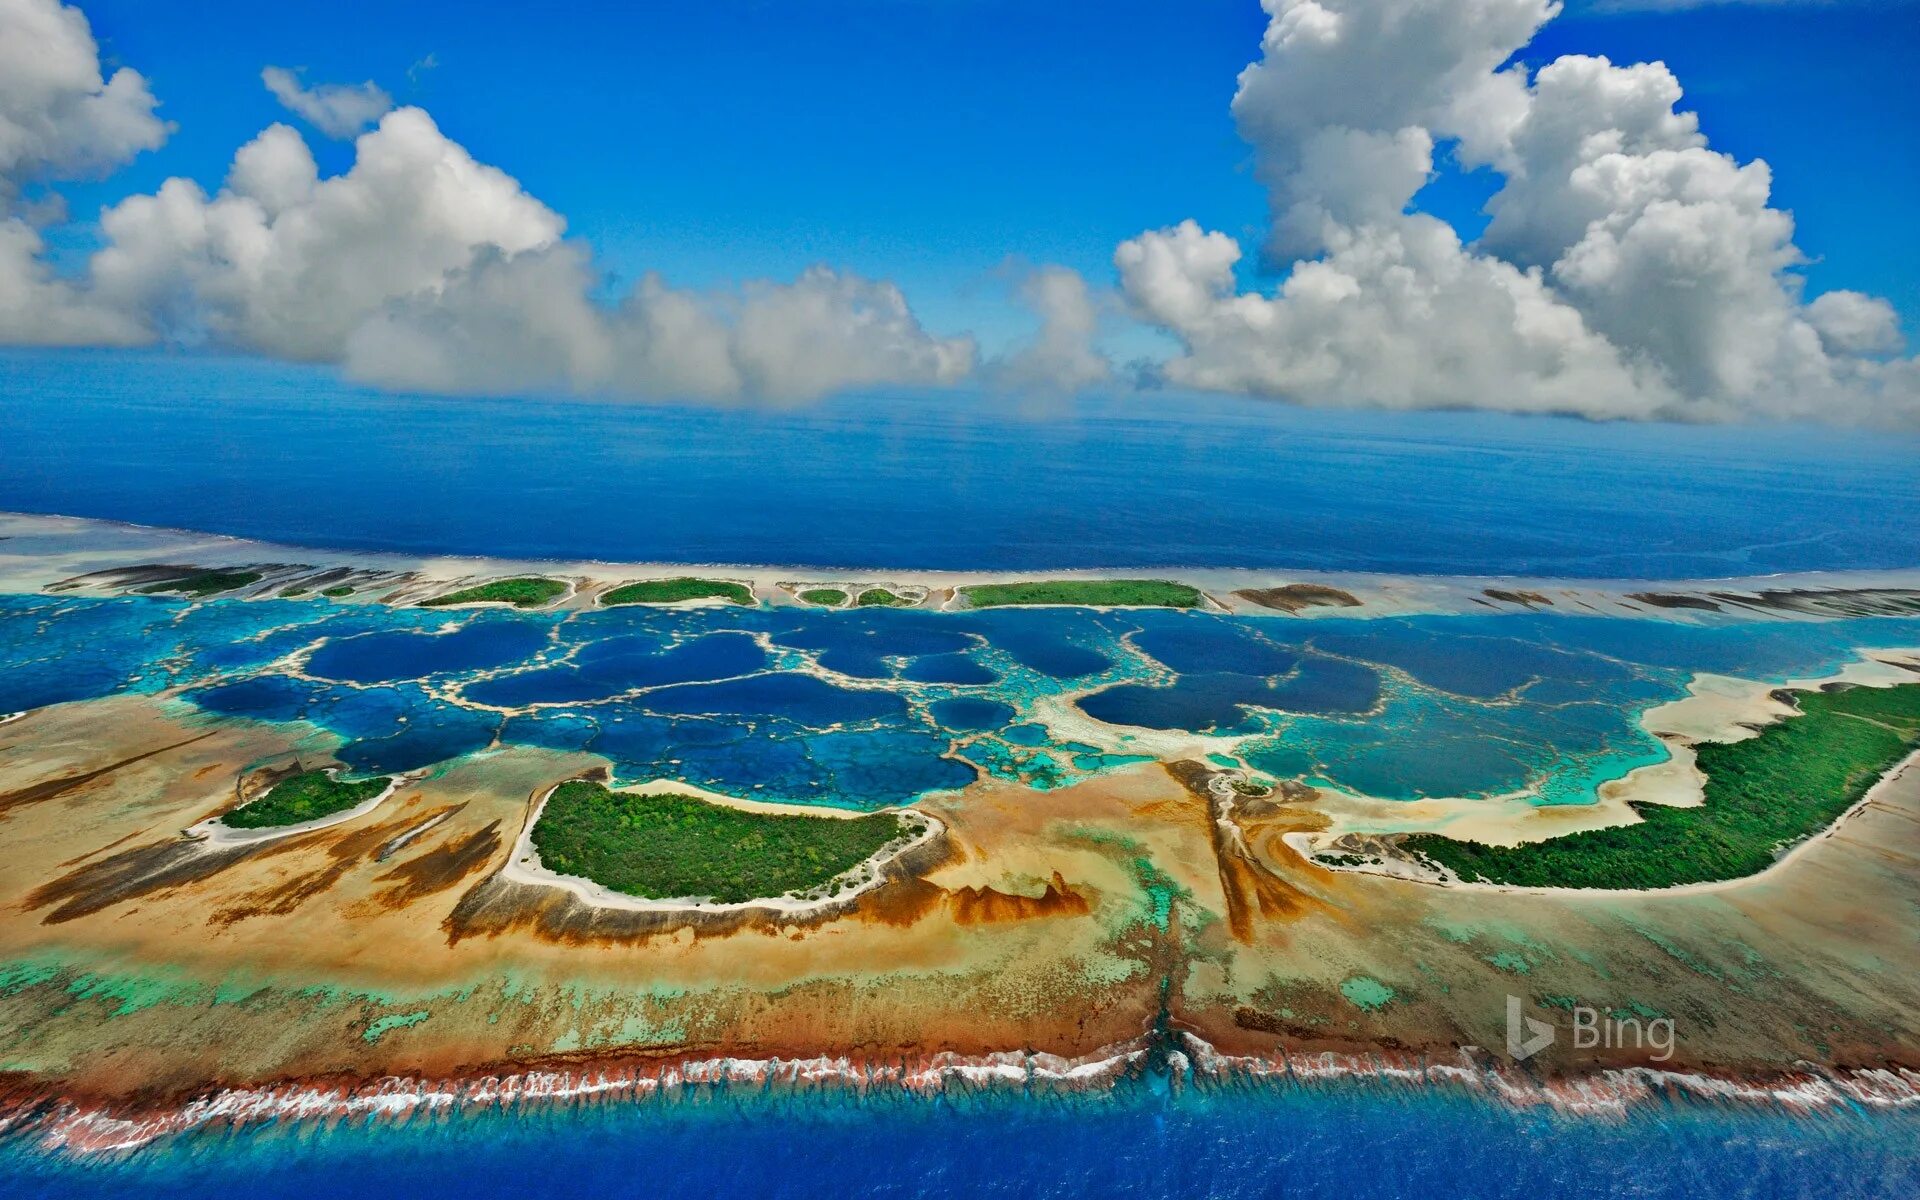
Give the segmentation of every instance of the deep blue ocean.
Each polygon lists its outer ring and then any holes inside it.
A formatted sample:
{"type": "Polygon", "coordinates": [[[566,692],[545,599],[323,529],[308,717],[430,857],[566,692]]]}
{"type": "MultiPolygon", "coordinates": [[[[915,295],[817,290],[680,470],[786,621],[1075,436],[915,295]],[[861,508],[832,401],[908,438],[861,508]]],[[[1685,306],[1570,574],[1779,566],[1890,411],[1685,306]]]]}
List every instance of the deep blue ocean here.
{"type": "Polygon", "coordinates": [[[1607,578],[1687,578],[1920,565],[1920,436],[1801,427],[1695,427],[1464,414],[1308,412],[1265,401],[1150,393],[1118,399],[1036,402],[972,393],[857,396],[791,410],[389,396],[347,386],[325,369],[151,354],[0,351],[0,509],[105,518],[320,546],[509,556],[973,569],[1180,565],[1607,578]]]}
{"type": "MultiPolygon", "coordinates": [[[[1264,403],[1160,394],[1039,404],[986,395],[865,396],[776,411],[377,396],[315,369],[185,357],[0,351],[0,509],[73,514],[328,547],[568,558],[994,569],[1192,565],[1606,578],[1693,577],[1920,566],[1920,440],[1827,430],[1610,425],[1478,415],[1310,413],[1264,403]]],[[[1173,1096],[1146,1083],[1103,1098],[878,1099],[831,1093],[487,1113],[401,1125],[202,1132],[116,1159],[75,1160],[0,1141],[0,1197],[701,1197],[1341,1197],[1912,1197],[1920,1194],[1920,1115],[1840,1111],[1813,1117],[1692,1105],[1647,1109],[1615,1124],[1515,1111],[1449,1093],[1299,1086],[1173,1096]]],[[[199,672],[207,708],[281,718],[329,699],[262,680],[256,662],[183,658],[145,632],[171,609],[156,599],[135,609],[63,605],[78,632],[55,659],[25,643],[9,661],[14,685],[48,689],[34,704],[141,685],[141,672],[199,672]]],[[[427,640],[394,610],[363,629],[312,604],[204,605],[195,620],[254,622],[248,633],[312,639],[311,622],[331,619],[324,678],[363,683],[368,661],[427,652],[417,672],[496,674],[472,684],[590,701],[600,661],[586,644],[564,662],[523,664],[509,627],[427,640]]],[[[1736,646],[1741,664],[1782,673],[1829,662],[1858,631],[1691,630],[1628,661],[1602,640],[1610,627],[1541,620],[1530,636],[1590,668],[1578,683],[1612,704],[1647,698],[1736,646]]],[[[1319,635],[1365,637],[1361,645],[1261,645],[1266,656],[1336,655],[1389,665],[1432,691],[1408,696],[1423,721],[1547,720],[1552,712],[1489,702],[1529,660],[1458,625],[1436,650],[1420,621],[1319,635]]],[[[1067,680],[1111,665],[1113,631],[1090,619],[1058,644],[1024,643],[1041,666],[933,648],[897,654],[885,670],[940,737],[1005,725],[1022,698],[1016,666],[1067,680]],[[914,670],[994,674],[992,682],[914,678],[914,670]]],[[[1292,701],[1324,762],[1381,791],[1446,766],[1451,788],[1487,789],[1532,769],[1526,761],[1406,760],[1340,734],[1337,721],[1347,673],[1292,701]]],[[[670,686],[761,668],[762,654],[718,634],[701,643],[636,628],[652,640],[617,663],[670,686]]],[[[402,769],[476,735],[456,712],[432,727],[432,747],[386,737],[371,702],[331,718],[366,746],[367,768],[402,769]]],[[[1217,725],[1242,718],[1196,691],[1144,690],[1121,671],[1103,702],[1134,721],[1217,725]]],[[[862,648],[794,643],[765,615],[763,635],[860,680],[862,648]]],[[[1177,673],[1204,677],[1214,650],[1167,634],[1154,652],[1177,673]]],[[[727,711],[768,717],[789,697],[760,690],[727,696],[727,711]]],[[[765,768],[796,788],[825,760],[811,742],[807,758],[765,768]]],[[[1612,718],[1555,733],[1604,748],[1621,735],[1612,718]]],[[[987,769],[1027,770],[1022,741],[1006,736],[987,769]]],[[[862,718],[890,737],[927,736],[890,712],[862,718]]],[[[684,704],[640,718],[717,720],[684,704]]],[[[204,653],[254,654],[229,639],[204,638],[204,653]]],[[[566,712],[528,740],[567,735],[566,712]]],[[[1567,694],[1553,711],[1578,712],[1588,696],[1567,694]]]]}
{"type": "Polygon", "coordinates": [[[0,1148],[0,1194],[25,1200],[116,1195],[161,1198],[450,1197],[795,1200],[1099,1197],[1108,1200],[1208,1197],[1457,1198],[1531,1200],[1618,1196],[1649,1200],[1793,1196],[1910,1198],[1920,1192],[1920,1117],[1842,1113],[1806,1118],[1695,1107],[1647,1110],[1619,1123],[1499,1109],[1463,1096],[1306,1087],[1171,1097],[1144,1087],[1094,1100],[1011,1097],[905,1101],[816,1094],[780,1099],[759,1096],[480,1114],[399,1126],[204,1132],[126,1158],[82,1163],[0,1148]]]}

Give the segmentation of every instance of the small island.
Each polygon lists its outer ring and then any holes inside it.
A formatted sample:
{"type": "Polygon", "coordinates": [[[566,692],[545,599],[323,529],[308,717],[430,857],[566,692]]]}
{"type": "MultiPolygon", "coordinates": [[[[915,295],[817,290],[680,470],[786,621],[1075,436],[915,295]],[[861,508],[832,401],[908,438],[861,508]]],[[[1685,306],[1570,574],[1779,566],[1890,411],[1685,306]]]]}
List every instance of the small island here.
{"type": "Polygon", "coordinates": [[[872,587],[861,591],[855,601],[855,607],[904,607],[913,605],[915,601],[884,587],[872,587]]]}
{"type": "MultiPolygon", "coordinates": [[[[559,580],[537,577],[519,577],[492,581],[421,601],[420,607],[444,607],[480,603],[502,603],[523,609],[538,608],[567,593],[569,585],[559,580]]],[[[323,594],[331,596],[339,589],[329,589],[323,594]]]]}
{"type": "Polygon", "coordinates": [[[610,890],[645,899],[690,899],[733,904],[819,890],[913,831],[898,814],[877,813],[853,817],[760,812],[677,793],[649,794],[615,791],[593,781],[573,780],[560,784],[547,799],[530,837],[547,871],[584,878],[610,890]]]}
{"type": "Polygon", "coordinates": [[[755,602],[751,588],[737,582],[686,577],[674,578],[633,582],[611,589],[600,597],[601,605],[610,607],[631,604],[672,604],[692,601],[719,600],[742,606],[752,606],[755,602]]]}
{"type": "Polygon", "coordinates": [[[253,585],[263,578],[262,572],[243,570],[232,571],[216,570],[202,570],[177,578],[164,580],[134,589],[140,594],[173,595],[196,599],[206,598],[253,585]]]}
{"type": "Polygon", "coordinates": [[[233,829],[264,829],[295,825],[317,820],[351,809],[383,793],[393,782],[388,776],[346,781],[327,770],[308,770],[281,779],[263,795],[221,816],[221,823],[233,829]]]}
{"type": "Polygon", "coordinates": [[[969,606],[976,609],[1009,606],[1057,605],[1093,607],[1162,607],[1186,609],[1198,607],[1203,603],[1203,594],[1194,586],[1163,580],[1127,579],[1086,579],[969,585],[960,589],[969,606]]]}
{"type": "Polygon", "coordinates": [[[846,604],[849,593],[839,588],[823,588],[803,589],[797,593],[797,598],[807,604],[825,607],[840,607],[846,604]]]}
{"type": "Polygon", "coordinates": [[[1737,879],[1767,870],[1783,852],[1823,830],[1856,805],[1873,786],[1920,745],[1920,683],[1887,688],[1852,687],[1796,694],[1800,714],[1769,726],[1748,740],[1698,745],[1697,764],[1706,777],[1704,803],[1697,806],[1635,805],[1641,821],[1506,847],[1454,839],[1441,834],[1413,834],[1401,839],[1400,847],[1443,868],[1462,881],[1528,887],[1603,889],[1653,889],[1737,879]]]}

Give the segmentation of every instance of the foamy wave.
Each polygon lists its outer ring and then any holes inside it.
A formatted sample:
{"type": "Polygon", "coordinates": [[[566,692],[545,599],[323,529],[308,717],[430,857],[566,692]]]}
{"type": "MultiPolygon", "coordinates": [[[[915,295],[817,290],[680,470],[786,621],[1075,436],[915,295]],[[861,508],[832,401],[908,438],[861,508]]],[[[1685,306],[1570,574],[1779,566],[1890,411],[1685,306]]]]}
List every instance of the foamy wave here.
{"type": "Polygon", "coordinates": [[[1514,1107],[1548,1106],[1573,1116],[1622,1117],[1633,1107],[1672,1097],[1730,1103],[1775,1106],[1801,1114],[1853,1105],[1884,1110],[1920,1105],[1920,1073],[1907,1068],[1834,1070],[1809,1065],[1766,1079],[1747,1079],[1646,1067],[1608,1068],[1577,1076],[1542,1078],[1477,1057],[1469,1048],[1450,1061],[1397,1052],[1289,1054],[1280,1050],[1269,1056],[1226,1056],[1197,1036],[1182,1034],[1182,1044],[1197,1081],[1217,1083],[1288,1080],[1307,1083],[1335,1080],[1356,1080],[1417,1085],[1442,1085],[1475,1090],[1514,1107]]]}
{"type": "Polygon", "coordinates": [[[47,1149],[91,1154],[133,1150],[163,1138],[214,1125],[240,1127],[268,1122],[318,1122],[360,1119],[402,1119],[425,1113],[585,1101],[649,1099],[694,1087],[724,1085],[769,1088],[842,1087],[864,1092],[886,1090],[929,1096],[955,1090],[1105,1090],[1142,1065],[1149,1051],[1142,1042],[1075,1059],[1043,1052],[1002,1052],[977,1057],[945,1053],[897,1063],[863,1062],[845,1057],[794,1059],[720,1058],[576,1070],[531,1071],[442,1080],[387,1077],[356,1085],[292,1084],[222,1090],[171,1109],[141,1114],[118,1112],[109,1107],[23,1096],[0,1105],[0,1130],[32,1129],[47,1149]]]}
{"type": "MultiPolygon", "coordinates": [[[[31,1132],[49,1150],[88,1154],[132,1151],[164,1138],[211,1126],[242,1127],[265,1123],[403,1120],[421,1115],[559,1103],[636,1102],[676,1095],[687,1088],[734,1087],[769,1089],[843,1088],[859,1092],[928,1096],[956,1092],[1100,1093],[1144,1072],[1152,1058],[1154,1040],[1145,1038],[1078,1058],[1023,1050],[971,1056],[945,1053],[891,1063],[827,1056],[797,1059],[719,1058],[644,1062],[597,1068],[536,1070],[437,1080],[390,1076],[358,1084],[301,1083],[222,1090],[169,1109],[141,1113],[37,1095],[0,1099],[0,1133],[31,1132]]],[[[1885,1110],[1920,1105],[1920,1072],[1905,1068],[1836,1071],[1809,1066],[1762,1081],[1642,1067],[1608,1069],[1569,1078],[1538,1078],[1463,1049],[1456,1057],[1436,1059],[1402,1051],[1286,1053],[1257,1056],[1226,1055],[1198,1036],[1182,1033],[1174,1039],[1159,1063],[1175,1086],[1223,1087],[1353,1083],[1465,1089],[1514,1108],[1545,1106],[1575,1117],[1620,1118],[1636,1106],[1674,1098],[1777,1107],[1801,1115],[1851,1106],[1885,1110]]]]}

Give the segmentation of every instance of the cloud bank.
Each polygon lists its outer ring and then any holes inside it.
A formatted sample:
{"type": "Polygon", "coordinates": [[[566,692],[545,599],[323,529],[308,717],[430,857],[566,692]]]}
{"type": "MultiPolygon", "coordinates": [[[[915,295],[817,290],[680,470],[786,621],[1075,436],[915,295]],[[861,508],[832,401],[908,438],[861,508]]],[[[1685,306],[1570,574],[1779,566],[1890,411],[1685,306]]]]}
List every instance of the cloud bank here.
{"type": "Polygon", "coordinates": [[[236,153],[224,188],[211,197],[189,179],[170,179],[153,195],[132,196],[102,215],[106,245],[91,261],[92,294],[119,312],[145,314],[155,335],[185,341],[197,336],[287,359],[343,363],[352,377],[394,388],[458,392],[553,390],[632,396],[804,398],[867,384],[948,384],[970,373],[975,353],[971,340],[933,338],[918,325],[897,287],[817,267],[787,285],[760,281],[714,297],[673,290],[652,275],[611,308],[591,298],[599,283],[585,246],[562,240],[566,222],[502,171],[476,161],[418,108],[400,108],[358,139],[351,169],[322,180],[309,147],[292,127],[274,124],[236,153]]]}
{"type": "MultiPolygon", "coordinates": [[[[17,214],[0,226],[0,341],[46,344],[214,343],[287,359],[341,364],[355,378],[394,388],[459,392],[563,391],[626,397],[800,400],[858,386],[952,384],[974,373],[977,353],[973,339],[928,334],[894,284],[817,266],[791,282],[755,281],[716,294],[676,290],[653,274],[611,305],[599,300],[601,282],[585,245],[564,240],[565,221],[505,172],[478,161],[418,108],[399,108],[375,85],[303,87],[295,73],[270,66],[261,78],[283,104],[328,136],[357,136],[351,168],[323,179],[308,144],[290,125],[273,124],[239,150],[216,194],[183,177],[109,207],[99,219],[103,242],[82,280],[58,280],[44,262],[38,230],[17,214]]],[[[13,200],[28,180],[72,178],[109,168],[165,137],[144,79],[125,69],[103,82],[87,20],[54,0],[0,0],[0,199],[13,200]]]]}
{"type": "MultiPolygon", "coordinates": [[[[1190,220],[1140,234],[1116,248],[1119,295],[1132,319],[1167,333],[1181,349],[1142,374],[1182,388],[1259,394],[1307,404],[1415,408],[1480,408],[1632,419],[1804,418],[1908,424],[1920,419],[1920,361],[1907,357],[1896,313],[1884,300],[1850,290],[1807,297],[1791,214],[1772,206],[1770,168],[1713,150],[1668,68],[1570,54],[1531,71],[1515,57],[1560,9],[1556,0],[1264,0],[1269,19],[1258,60],[1241,73],[1231,112],[1270,198],[1271,229],[1256,253],[1280,278],[1273,288],[1243,291],[1245,247],[1190,220]],[[1416,205],[1439,156],[1498,177],[1484,232],[1474,241],[1416,205]]],[[[287,107],[326,136],[354,138],[351,167],[324,178],[302,134],[276,122],[238,150],[218,191],[181,177],[102,212],[99,249],[78,277],[52,271],[40,227],[60,211],[52,184],[105,174],[168,136],[145,79],[128,68],[105,75],[85,16],[55,0],[0,0],[0,340],[44,344],[211,343],[288,359],[339,364],[353,377],[397,390],[731,399],[800,400],[855,387],[950,385],[970,378],[1017,390],[1074,391],[1115,382],[1097,339],[1117,303],[1074,271],[1046,265],[1018,276],[1015,294],[1037,317],[1034,338],[999,355],[924,328],[897,285],[826,267],[705,292],[676,288],[654,273],[617,296],[560,214],[373,84],[307,86],[291,71],[269,66],[261,79],[287,107]]]]}
{"type": "Polygon", "coordinates": [[[1124,293],[1140,317],[1178,337],[1185,350],[1160,368],[1166,380],[1183,386],[1267,394],[1314,404],[1486,408],[1632,418],[1729,419],[1752,416],[1911,421],[1920,413],[1920,366],[1887,357],[1901,346],[1895,313],[1885,301],[1849,291],[1805,301],[1791,215],[1770,205],[1771,170],[1712,150],[1664,64],[1616,65],[1601,57],[1565,56],[1534,72],[1506,64],[1560,8],[1550,0],[1264,0],[1270,19],[1259,60],[1242,73],[1232,112],[1270,195],[1273,230],[1266,250],[1287,272],[1272,293],[1238,291],[1234,269],[1243,251],[1234,239],[1187,222],[1126,241],[1115,254],[1124,293]],[[1445,222],[1412,209],[1444,142],[1461,164],[1500,175],[1484,236],[1470,246],[1445,222]]]}
{"type": "Polygon", "coordinates": [[[38,185],[105,174],[143,150],[163,144],[169,127],[155,115],[157,103],[140,73],[123,68],[104,78],[88,22],[78,11],[49,0],[0,0],[0,340],[50,345],[127,344],[144,340],[138,321],[93,303],[80,287],[55,276],[42,257],[45,245],[36,223],[61,211],[58,203],[30,202],[25,193],[38,185]]]}

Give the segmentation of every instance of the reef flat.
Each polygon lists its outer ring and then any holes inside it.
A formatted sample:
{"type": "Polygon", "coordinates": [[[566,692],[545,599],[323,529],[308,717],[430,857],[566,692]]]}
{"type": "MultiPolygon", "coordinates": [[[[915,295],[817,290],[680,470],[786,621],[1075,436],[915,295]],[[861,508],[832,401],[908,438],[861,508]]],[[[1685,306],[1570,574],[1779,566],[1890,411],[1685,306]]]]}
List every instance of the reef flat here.
{"type": "Polygon", "coordinates": [[[534,580],[573,584],[551,607],[567,610],[595,607],[623,586],[649,604],[717,602],[778,606],[822,603],[801,598],[804,591],[839,591],[854,598],[876,591],[868,604],[943,610],[967,608],[966,588],[1017,588],[1023,606],[1148,602],[1209,611],[1322,619],[1441,613],[1484,614],[1532,612],[1616,617],[1772,619],[1920,614],[1920,568],[1770,575],[1759,578],[1632,581],[1348,573],[1304,570],[1191,567],[1165,569],[1144,580],[1138,570],[1075,570],[1044,573],[873,569],[825,574],[804,565],[569,562],[537,559],[435,557],[294,547],[184,531],[57,516],[0,512],[0,589],[32,592],[55,583],[83,593],[119,594],[149,586],[162,593],[189,586],[197,596],[327,598],[414,604],[504,582],[534,580]],[[1074,585],[1134,585],[1120,598],[1057,589],[1074,585]]]}
{"type": "Polygon", "coordinates": [[[1612,587],[1533,580],[1492,601],[1485,582],[1181,576],[1205,601],[1191,610],[949,604],[972,579],[661,567],[658,577],[740,581],[754,600],[605,606],[594,594],[647,573],[625,564],[406,563],[34,518],[0,521],[0,723],[0,1120],[74,1149],[130,1146],[211,1120],[386,1111],[523,1096],[652,1095],[729,1077],[784,1086],[1089,1088],[1154,1071],[1206,1088],[1275,1079],[1394,1078],[1591,1113],[1674,1092],[1809,1107],[1920,1101],[1919,772],[1894,770],[1795,850],[1709,889],[1507,890],[1399,876],[1371,856],[1384,840],[1431,832],[1509,847],[1627,825],[1648,805],[1699,805],[1718,769],[1710,746],[1791,726],[1796,708],[1920,681],[1920,621],[1904,610],[1908,577],[1612,587]],[[1670,1022],[1672,1042],[1558,1043],[1520,1063],[1503,1052],[1511,1003],[1550,1021],[1584,1009],[1636,1030],[1670,1022]],[[294,823],[237,830],[231,816],[314,773],[383,789],[289,808],[294,823]],[[708,865],[727,874],[621,889],[606,868],[636,863],[652,822],[690,851],[647,870],[708,865]],[[542,607],[422,605],[493,578],[564,583],[542,607]],[[225,571],[259,576],[221,591],[145,591],[154,584],[225,571]],[[565,787],[585,804],[541,843],[545,806],[565,787]],[[1631,592],[1713,597],[1714,607],[1638,603],[1631,592]],[[911,605],[851,606],[866,586],[887,587],[911,605]],[[623,809],[611,795],[684,798],[623,809]],[[800,599],[832,584],[843,608],[800,599]]]}
{"type": "Polygon", "coordinates": [[[1696,765],[1705,777],[1701,804],[1694,806],[1646,805],[1635,822],[1502,848],[1425,833],[1402,839],[1406,852],[1432,860],[1461,880],[1540,887],[1662,888],[1736,879],[1769,870],[1782,851],[1820,833],[1857,804],[1920,745],[1920,682],[1886,689],[1853,688],[1786,697],[1797,708],[1796,719],[1777,722],[1751,738],[1696,746],[1696,765]]]}

